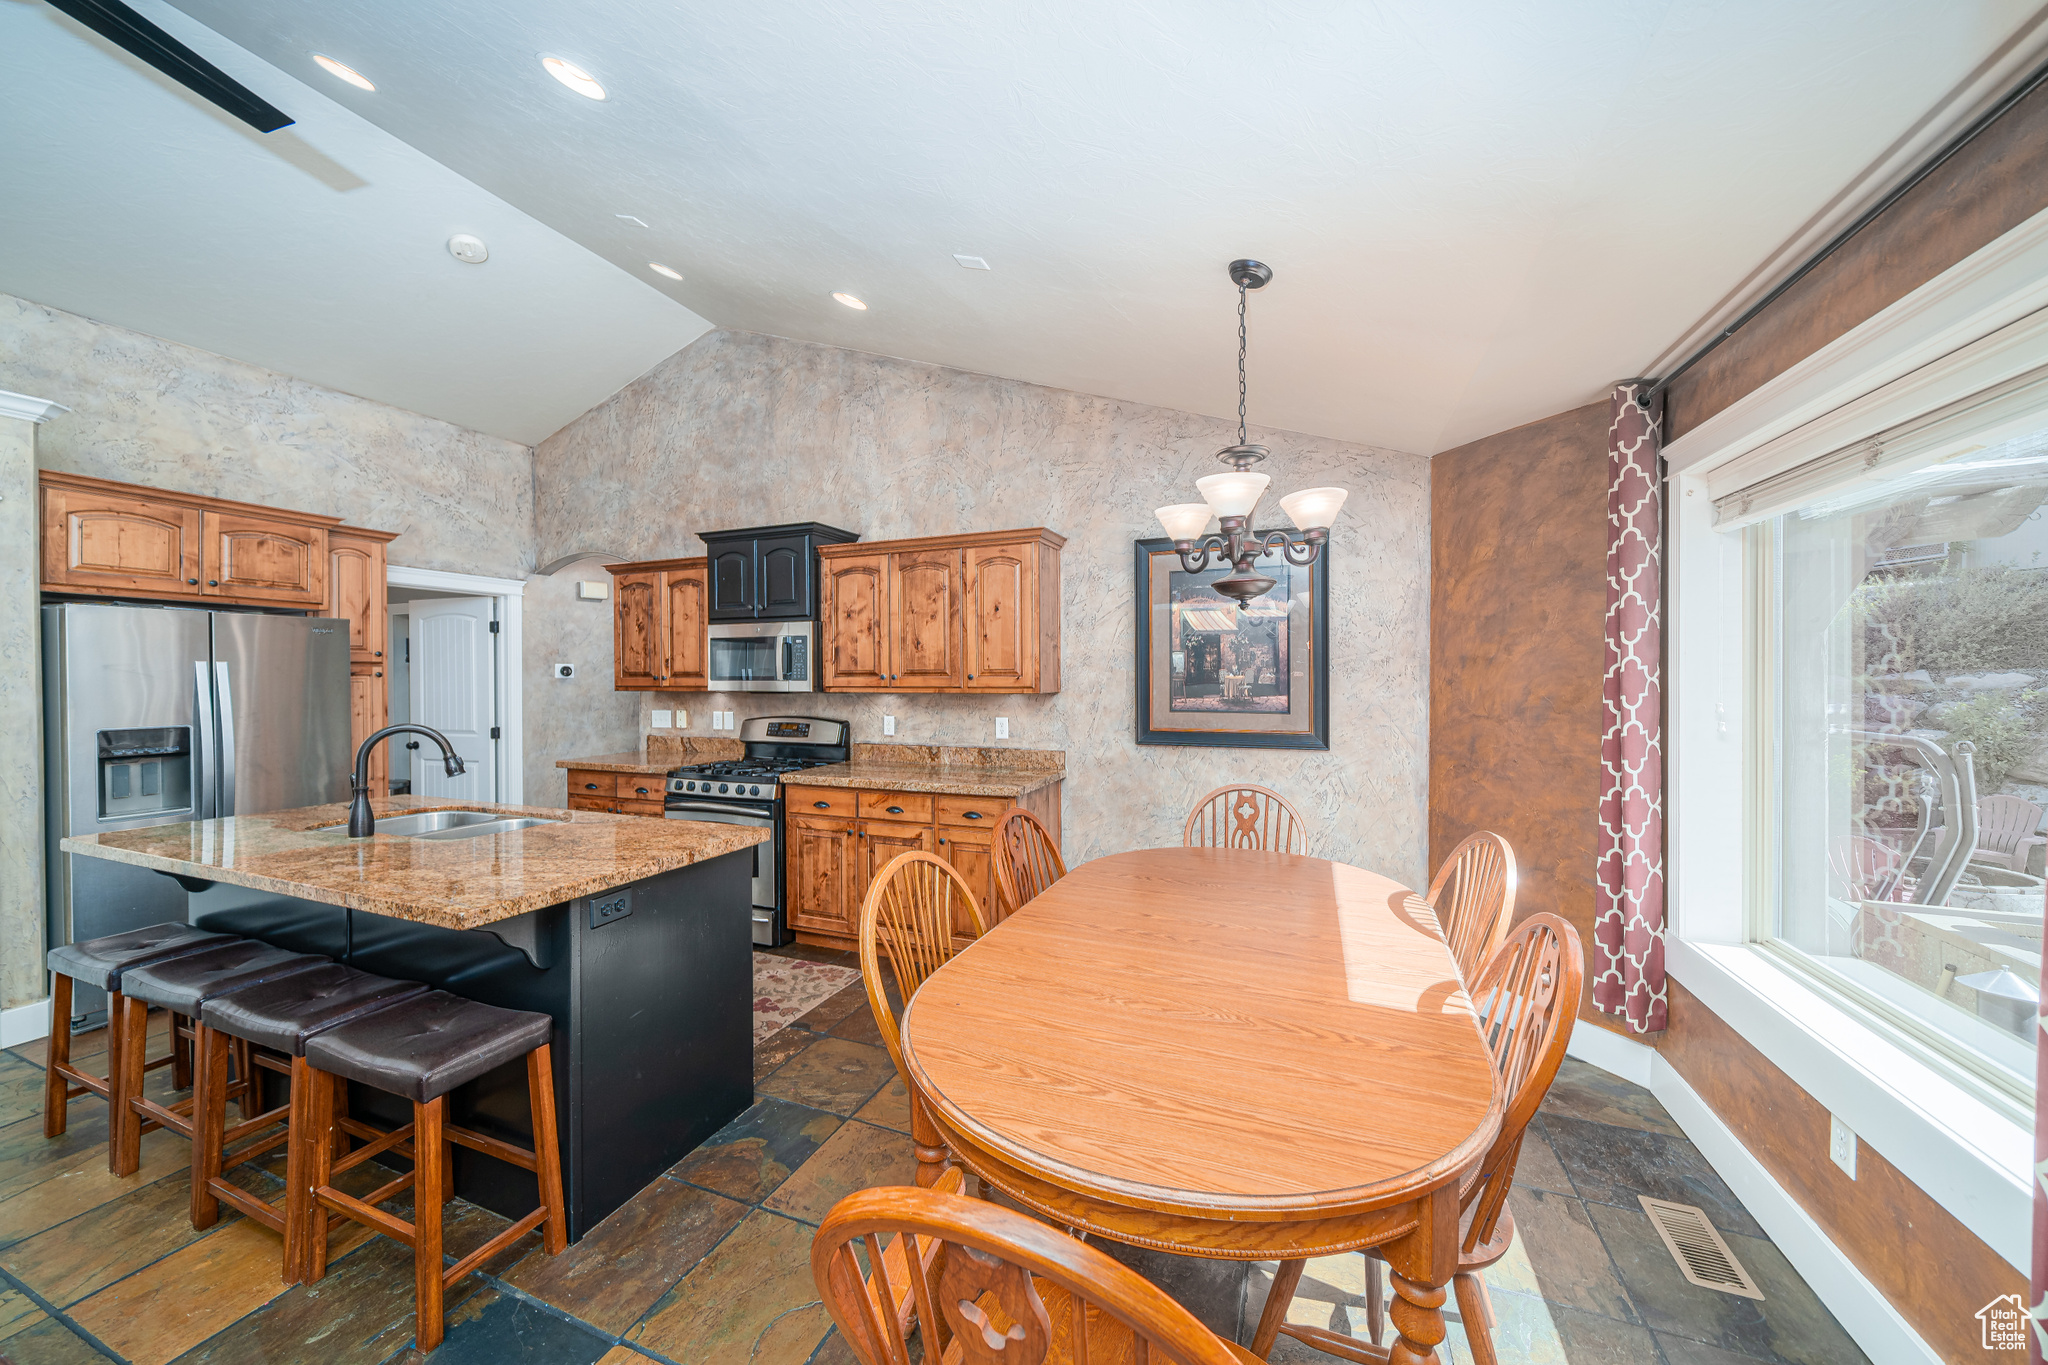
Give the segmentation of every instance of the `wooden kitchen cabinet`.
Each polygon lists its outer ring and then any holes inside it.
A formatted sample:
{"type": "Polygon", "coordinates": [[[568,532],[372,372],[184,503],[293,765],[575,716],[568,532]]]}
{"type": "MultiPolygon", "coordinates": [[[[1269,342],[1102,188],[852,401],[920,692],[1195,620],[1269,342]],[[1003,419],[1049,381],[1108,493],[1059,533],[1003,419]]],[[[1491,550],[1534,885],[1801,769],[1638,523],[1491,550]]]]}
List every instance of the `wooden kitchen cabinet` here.
{"type": "Polygon", "coordinates": [[[170,600],[200,598],[228,605],[290,606],[320,611],[328,602],[329,532],[341,519],[178,493],[45,470],[40,472],[42,588],[49,593],[170,600]]]}
{"type": "Polygon", "coordinates": [[[1065,538],[1042,528],[950,537],[823,546],[819,653],[824,662],[822,690],[906,693],[1051,693],[1060,687],[1060,551],[1065,538]]]}
{"type": "Polygon", "coordinates": [[[707,559],[697,558],[607,565],[614,579],[614,690],[708,690],[707,592],[708,584],[707,559]]]}
{"type": "MultiPolygon", "coordinates": [[[[802,942],[842,948],[857,946],[859,911],[876,876],[899,854],[914,851],[933,852],[946,859],[965,880],[980,906],[985,927],[992,927],[1008,914],[999,901],[994,876],[994,830],[1004,812],[1020,804],[1046,823],[1057,842],[1060,825],[1060,784],[1056,782],[1020,798],[942,796],[889,790],[810,787],[786,783],[785,887],[789,924],[802,942]]],[[[956,939],[962,945],[972,937],[972,924],[964,912],[956,916],[956,939]]]]}
{"type": "MultiPolygon", "coordinates": [[[[352,671],[350,678],[350,703],[351,747],[348,754],[351,775],[356,754],[364,740],[388,724],[388,693],[383,669],[352,671]]],[[[367,771],[372,796],[389,795],[389,743],[379,745],[371,751],[367,771]]]]}
{"type": "Polygon", "coordinates": [[[328,532],[327,615],[349,622],[351,665],[382,667],[388,647],[389,623],[386,544],[397,534],[337,526],[328,532]]]}
{"type": "Polygon", "coordinates": [[[565,771],[567,808],[661,818],[665,815],[666,778],[661,775],[610,772],[602,770],[570,769],[565,771]]]}

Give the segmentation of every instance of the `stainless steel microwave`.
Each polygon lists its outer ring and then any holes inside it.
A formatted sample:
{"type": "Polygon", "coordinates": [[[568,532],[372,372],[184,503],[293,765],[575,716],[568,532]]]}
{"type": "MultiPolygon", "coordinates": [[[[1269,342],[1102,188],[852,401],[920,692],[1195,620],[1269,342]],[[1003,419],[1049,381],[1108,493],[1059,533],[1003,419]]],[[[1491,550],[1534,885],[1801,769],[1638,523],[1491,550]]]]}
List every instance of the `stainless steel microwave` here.
{"type": "Polygon", "coordinates": [[[710,691],[808,692],[816,690],[815,622],[808,620],[717,622],[708,625],[708,682],[710,691]]]}

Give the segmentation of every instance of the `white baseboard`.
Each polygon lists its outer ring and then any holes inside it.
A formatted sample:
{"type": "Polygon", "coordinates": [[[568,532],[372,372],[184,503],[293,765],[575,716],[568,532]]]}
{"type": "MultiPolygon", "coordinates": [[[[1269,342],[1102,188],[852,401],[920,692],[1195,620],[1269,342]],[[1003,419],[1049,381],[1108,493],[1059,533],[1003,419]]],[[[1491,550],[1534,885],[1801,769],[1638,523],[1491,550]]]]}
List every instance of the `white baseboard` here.
{"type": "Polygon", "coordinates": [[[46,997],[41,1001],[0,1011],[0,1048],[10,1048],[46,1037],[50,1032],[51,999],[46,997]]]}
{"type": "Polygon", "coordinates": [[[1567,1054],[1651,1090],[1711,1166],[1737,1196],[1830,1312],[1876,1365],[1939,1365],[1940,1357],[1695,1092],[1682,1076],[1653,1048],[1581,1021],[1573,1030],[1567,1054]]]}
{"type": "Polygon", "coordinates": [[[1651,1088],[1656,1052],[1654,1048],[1582,1019],[1574,1025],[1567,1049],[1567,1054],[1646,1088],[1651,1088]]]}

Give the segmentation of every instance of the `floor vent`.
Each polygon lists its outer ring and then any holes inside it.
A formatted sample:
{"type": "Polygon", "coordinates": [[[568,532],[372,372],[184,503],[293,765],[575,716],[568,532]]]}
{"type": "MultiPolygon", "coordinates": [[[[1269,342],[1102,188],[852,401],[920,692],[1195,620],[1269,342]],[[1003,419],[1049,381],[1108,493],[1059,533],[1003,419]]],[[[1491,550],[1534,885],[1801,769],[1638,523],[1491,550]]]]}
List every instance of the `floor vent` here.
{"type": "Polygon", "coordinates": [[[1641,1196],[1638,1200],[1674,1258],[1686,1281],[1696,1286],[1758,1300],[1765,1297],[1700,1208],[1641,1196]]]}

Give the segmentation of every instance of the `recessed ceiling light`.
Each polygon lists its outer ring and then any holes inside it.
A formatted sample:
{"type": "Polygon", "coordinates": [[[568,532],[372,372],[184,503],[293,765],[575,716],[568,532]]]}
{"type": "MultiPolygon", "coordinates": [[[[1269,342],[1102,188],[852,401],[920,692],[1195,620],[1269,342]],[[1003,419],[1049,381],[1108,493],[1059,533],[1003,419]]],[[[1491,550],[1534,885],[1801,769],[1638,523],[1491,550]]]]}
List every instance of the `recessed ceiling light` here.
{"type": "Polygon", "coordinates": [[[540,58],[541,64],[548,73],[565,86],[579,94],[593,100],[601,101],[607,98],[605,89],[594,77],[574,63],[556,55],[542,54],[540,58]]]}
{"type": "Polygon", "coordinates": [[[868,305],[857,296],[844,292],[835,292],[832,296],[835,300],[848,307],[856,310],[865,311],[868,305]]]}
{"type": "Polygon", "coordinates": [[[324,54],[316,52],[312,54],[314,60],[320,67],[341,80],[366,91],[375,91],[376,87],[371,81],[352,68],[324,54]]]}
{"type": "Polygon", "coordinates": [[[673,280],[682,281],[684,277],[681,273],[663,264],[656,262],[649,262],[649,268],[660,275],[673,280]]]}

